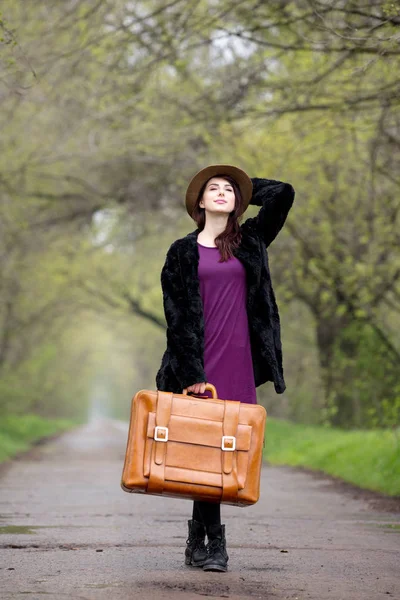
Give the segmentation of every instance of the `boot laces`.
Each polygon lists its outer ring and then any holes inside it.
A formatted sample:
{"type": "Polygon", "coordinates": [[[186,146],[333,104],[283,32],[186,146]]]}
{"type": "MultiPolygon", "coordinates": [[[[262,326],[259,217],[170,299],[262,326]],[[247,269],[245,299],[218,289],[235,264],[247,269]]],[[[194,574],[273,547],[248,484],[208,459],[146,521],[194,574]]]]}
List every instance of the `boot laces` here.
{"type": "Polygon", "coordinates": [[[190,545],[193,544],[198,548],[202,548],[204,545],[204,538],[197,537],[194,535],[192,535],[188,537],[186,541],[186,544],[190,545]]]}
{"type": "Polygon", "coordinates": [[[207,546],[207,551],[210,553],[212,553],[221,548],[222,549],[224,545],[222,539],[218,538],[217,538],[210,540],[207,546]]]}

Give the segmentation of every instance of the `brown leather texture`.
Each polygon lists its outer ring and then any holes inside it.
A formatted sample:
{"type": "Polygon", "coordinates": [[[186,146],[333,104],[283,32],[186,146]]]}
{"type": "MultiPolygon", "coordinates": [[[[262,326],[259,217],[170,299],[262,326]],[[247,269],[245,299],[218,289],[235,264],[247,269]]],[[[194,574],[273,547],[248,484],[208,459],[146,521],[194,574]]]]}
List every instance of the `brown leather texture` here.
{"type": "Polygon", "coordinates": [[[208,501],[241,506],[252,505],[258,501],[260,490],[260,478],[266,419],[266,409],[260,405],[242,403],[238,401],[218,399],[215,387],[208,383],[206,389],[212,389],[213,398],[186,395],[163,391],[139,390],[132,399],[129,429],[121,486],[124,491],[208,501]]]}

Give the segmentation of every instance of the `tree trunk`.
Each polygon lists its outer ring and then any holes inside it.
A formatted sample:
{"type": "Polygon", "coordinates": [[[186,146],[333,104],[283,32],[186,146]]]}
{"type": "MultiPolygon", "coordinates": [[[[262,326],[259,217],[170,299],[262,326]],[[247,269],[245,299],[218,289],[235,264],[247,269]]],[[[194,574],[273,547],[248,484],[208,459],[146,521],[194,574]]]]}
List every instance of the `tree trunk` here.
{"type": "Polygon", "coordinates": [[[353,393],[352,384],[353,375],[352,370],[352,361],[357,352],[357,341],[344,336],[344,332],[350,323],[350,317],[346,316],[341,317],[325,318],[317,323],[317,340],[321,372],[326,398],[326,405],[328,409],[334,409],[328,419],[332,425],[347,428],[356,424],[359,411],[356,406],[356,398],[353,393]],[[341,355],[338,361],[337,352],[341,355]]]}

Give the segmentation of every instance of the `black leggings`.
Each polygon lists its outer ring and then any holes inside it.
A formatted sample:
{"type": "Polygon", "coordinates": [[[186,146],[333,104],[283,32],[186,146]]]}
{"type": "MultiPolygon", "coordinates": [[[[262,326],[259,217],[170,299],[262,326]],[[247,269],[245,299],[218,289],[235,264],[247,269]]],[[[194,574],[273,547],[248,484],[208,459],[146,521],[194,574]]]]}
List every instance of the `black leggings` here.
{"type": "Polygon", "coordinates": [[[221,520],[220,503],[215,503],[199,501],[193,501],[193,508],[192,519],[202,523],[205,525],[221,525],[221,520]]]}

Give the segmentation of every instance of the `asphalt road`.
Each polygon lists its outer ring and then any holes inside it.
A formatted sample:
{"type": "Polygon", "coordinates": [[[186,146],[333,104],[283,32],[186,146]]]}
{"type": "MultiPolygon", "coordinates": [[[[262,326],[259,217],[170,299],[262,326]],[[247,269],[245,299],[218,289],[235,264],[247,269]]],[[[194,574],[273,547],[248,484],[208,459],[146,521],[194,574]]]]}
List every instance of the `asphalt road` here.
{"type": "Polygon", "coordinates": [[[31,600],[74,599],[106,599],[198,600],[202,597],[240,599],[266,599],[371,600],[400,598],[400,515],[374,510],[363,498],[355,499],[339,490],[331,481],[289,469],[264,466],[260,501],[255,506],[243,508],[223,506],[222,513],[227,533],[227,548],[230,556],[228,573],[204,572],[200,569],[183,566],[183,556],[191,507],[190,501],[129,494],[121,490],[120,484],[127,428],[123,423],[112,421],[96,421],[37,448],[0,470],[0,600],[23,598],[31,600]]]}

